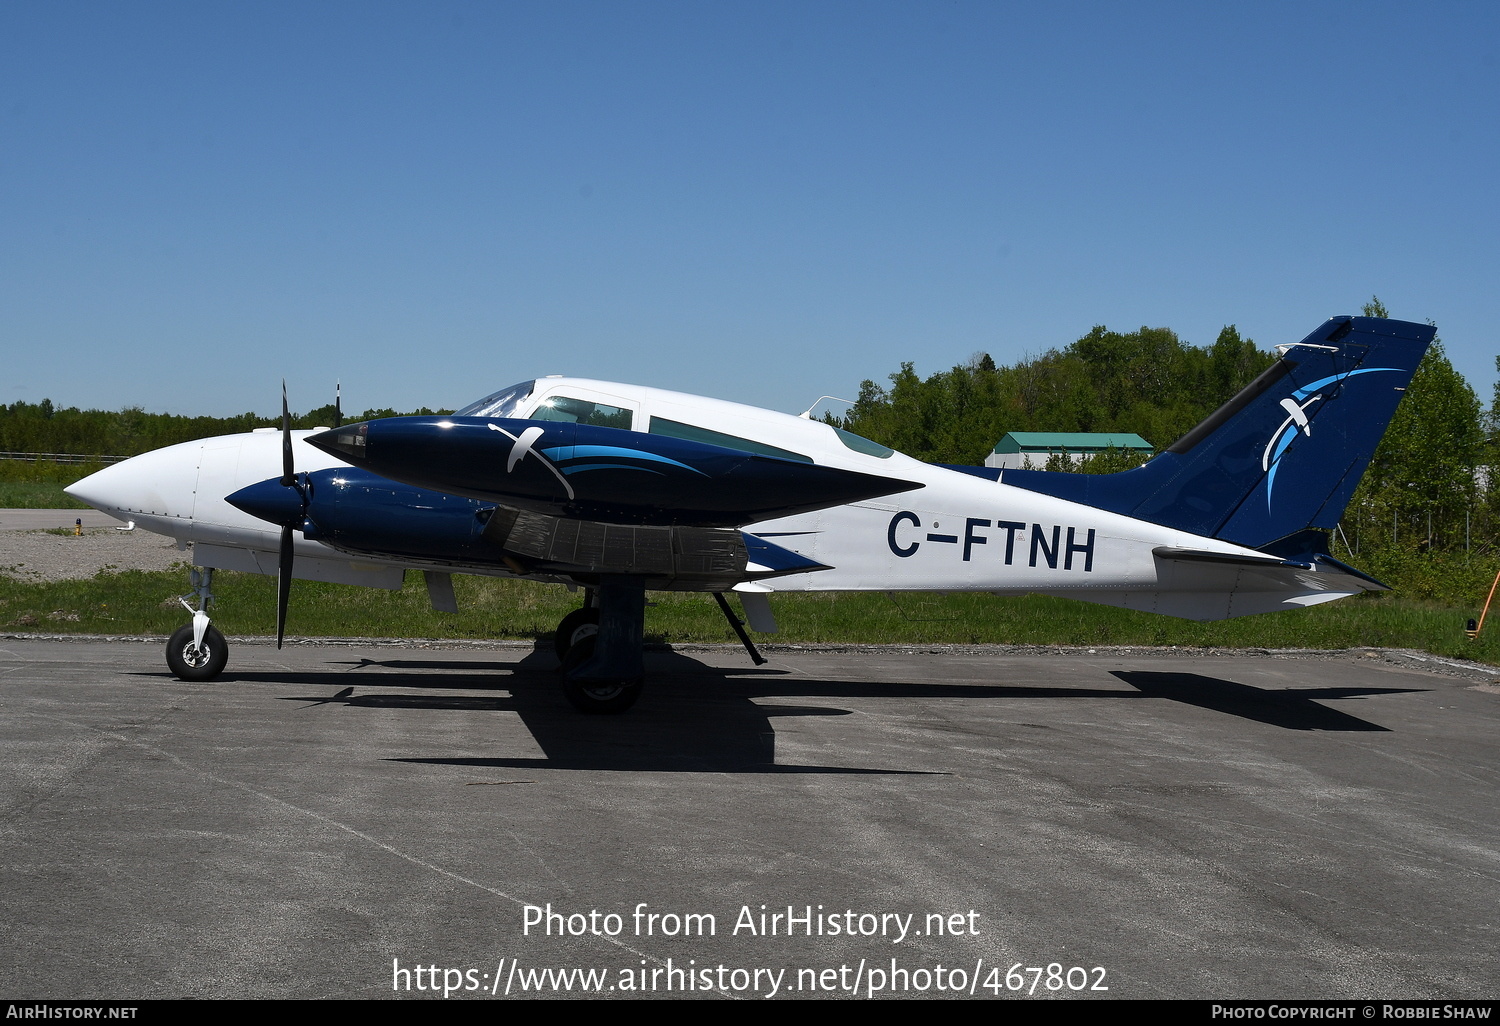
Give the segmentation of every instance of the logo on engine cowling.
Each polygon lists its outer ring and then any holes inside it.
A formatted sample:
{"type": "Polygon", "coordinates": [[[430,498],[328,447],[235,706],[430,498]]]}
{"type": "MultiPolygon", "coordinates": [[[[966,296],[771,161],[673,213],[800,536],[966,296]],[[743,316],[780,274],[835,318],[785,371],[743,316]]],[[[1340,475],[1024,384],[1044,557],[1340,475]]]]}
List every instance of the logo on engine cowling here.
{"type": "Polygon", "coordinates": [[[517,464],[528,455],[532,455],[545,466],[563,485],[569,499],[575,498],[574,490],[565,477],[549,460],[532,446],[545,434],[544,429],[536,426],[528,427],[518,437],[493,423],[489,423],[487,428],[501,433],[512,440],[513,444],[507,459],[506,468],[507,473],[512,472],[517,464]]]}

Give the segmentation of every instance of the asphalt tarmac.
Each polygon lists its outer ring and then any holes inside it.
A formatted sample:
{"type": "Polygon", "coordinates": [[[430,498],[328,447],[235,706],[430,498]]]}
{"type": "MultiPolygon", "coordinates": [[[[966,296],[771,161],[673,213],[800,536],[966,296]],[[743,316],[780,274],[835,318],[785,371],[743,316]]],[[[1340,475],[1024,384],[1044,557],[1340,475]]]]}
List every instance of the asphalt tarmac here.
{"type": "Polygon", "coordinates": [[[117,528],[123,526],[120,521],[102,512],[91,509],[10,509],[0,509],[0,531],[21,531],[72,528],[80,521],[84,528],[117,528]]]}
{"type": "Polygon", "coordinates": [[[1129,998],[1494,998],[1500,907],[1500,832],[1496,812],[1500,688],[1486,675],[1429,672],[1412,659],[972,652],[781,652],[759,669],[733,648],[649,655],[653,680],[636,710],[619,717],[580,717],[563,702],[547,649],[235,645],[223,679],[195,686],[168,677],[159,644],[0,639],[0,996],[8,999],[226,997],[432,997],[462,1000],[554,995],[909,996],[1129,998]]]}

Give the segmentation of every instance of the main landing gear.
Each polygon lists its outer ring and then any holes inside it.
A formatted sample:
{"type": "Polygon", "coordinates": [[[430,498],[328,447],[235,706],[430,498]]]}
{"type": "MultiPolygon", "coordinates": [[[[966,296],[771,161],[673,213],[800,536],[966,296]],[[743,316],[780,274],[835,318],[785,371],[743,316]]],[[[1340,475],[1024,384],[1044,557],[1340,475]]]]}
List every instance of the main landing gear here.
{"type": "Polygon", "coordinates": [[[621,713],[633,706],[640,696],[644,681],[643,652],[643,626],[645,602],[644,580],[640,577],[622,575],[604,577],[597,588],[589,590],[589,604],[561,620],[553,640],[560,658],[564,692],[570,703],[579,711],[588,714],[621,713]]]}
{"type": "Polygon", "coordinates": [[[192,623],[179,628],[170,638],[166,651],[167,664],[172,673],[181,680],[199,682],[211,680],[222,672],[227,662],[227,643],[220,631],[210,625],[207,608],[214,598],[211,589],[213,569],[193,567],[189,573],[193,591],[179,598],[179,602],[193,615],[192,623]],[[189,598],[196,598],[196,607],[189,603],[189,598]]]}
{"type": "MultiPolygon", "coordinates": [[[[643,578],[623,575],[602,578],[598,587],[586,590],[585,606],[565,616],[554,633],[554,646],[559,658],[565,695],[578,711],[590,714],[622,713],[634,705],[644,688],[643,629],[645,594],[643,578]]],[[[746,633],[743,625],[721,593],[713,593],[718,606],[756,665],[766,663],[746,633]]]]}

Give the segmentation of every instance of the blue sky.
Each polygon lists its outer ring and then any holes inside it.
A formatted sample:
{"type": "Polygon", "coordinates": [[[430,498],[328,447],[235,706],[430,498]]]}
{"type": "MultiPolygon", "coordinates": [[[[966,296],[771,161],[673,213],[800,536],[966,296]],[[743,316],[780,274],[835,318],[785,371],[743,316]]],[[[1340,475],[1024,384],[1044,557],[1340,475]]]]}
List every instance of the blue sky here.
{"type": "Polygon", "coordinates": [[[0,9],[0,400],[204,414],[275,410],[284,376],[296,410],[324,404],[341,378],[348,408],[456,406],[510,382],[551,372],[635,381],[799,412],[824,392],[853,398],[861,378],[883,379],[907,359],[925,376],[987,350],[1001,364],[1067,344],[1093,327],[1166,326],[1202,346],[1228,322],[1268,348],[1379,295],[1396,317],[1435,321],[1453,362],[1488,403],[1500,338],[1486,318],[1497,286],[1500,8],[1494,4],[942,3],[40,3],[14,0],[0,9]]]}

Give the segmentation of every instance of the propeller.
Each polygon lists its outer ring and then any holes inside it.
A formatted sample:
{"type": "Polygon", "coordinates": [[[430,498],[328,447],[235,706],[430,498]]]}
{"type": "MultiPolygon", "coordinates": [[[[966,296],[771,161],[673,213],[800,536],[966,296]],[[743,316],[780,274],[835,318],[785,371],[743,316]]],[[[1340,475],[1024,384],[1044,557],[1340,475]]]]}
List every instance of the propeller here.
{"type": "Polygon", "coordinates": [[[336,381],[336,391],[335,408],[332,427],[337,428],[341,426],[342,422],[341,399],[341,382],[336,381]]]}
{"type": "Polygon", "coordinates": [[[282,439],[283,473],[280,482],[282,486],[294,489],[298,497],[298,516],[284,520],[281,525],[278,565],[278,588],[276,621],[278,649],[282,648],[291,586],[294,555],[293,546],[294,523],[299,522],[305,517],[308,497],[306,486],[295,473],[290,418],[285,379],[282,384],[282,439]]]}
{"type": "MultiPolygon", "coordinates": [[[[291,410],[287,406],[287,380],[282,379],[282,487],[289,487],[297,493],[296,508],[286,507],[288,515],[281,519],[281,550],[276,557],[276,648],[280,648],[287,634],[287,605],[291,600],[291,566],[293,562],[293,530],[308,520],[308,500],[311,496],[312,483],[305,474],[298,475],[291,451],[291,410]]],[[[335,423],[339,422],[338,410],[339,400],[335,395],[335,423]]]]}
{"type": "Polygon", "coordinates": [[[291,421],[285,380],[282,382],[282,473],[279,479],[271,478],[251,484],[226,497],[226,501],[242,511],[280,527],[278,553],[277,648],[283,647],[294,561],[294,530],[307,528],[309,506],[312,496],[312,483],[309,476],[295,472],[291,421]]]}

